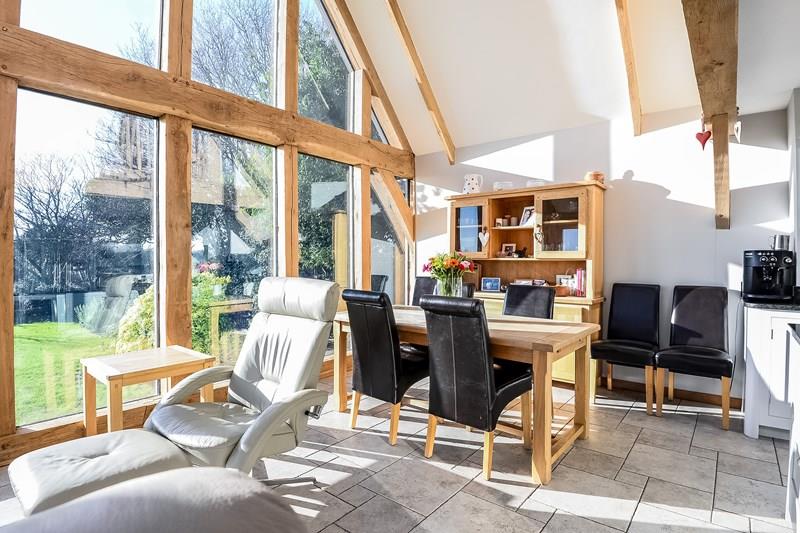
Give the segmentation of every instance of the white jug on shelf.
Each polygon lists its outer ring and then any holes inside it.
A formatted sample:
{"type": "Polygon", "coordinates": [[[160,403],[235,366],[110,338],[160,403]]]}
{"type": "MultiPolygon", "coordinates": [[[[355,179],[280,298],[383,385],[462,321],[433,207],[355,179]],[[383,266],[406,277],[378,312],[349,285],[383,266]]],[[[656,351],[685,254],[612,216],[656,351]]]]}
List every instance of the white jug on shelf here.
{"type": "Polygon", "coordinates": [[[468,174],[464,176],[464,183],[462,192],[463,194],[480,193],[483,182],[483,176],[479,174],[468,174]]]}

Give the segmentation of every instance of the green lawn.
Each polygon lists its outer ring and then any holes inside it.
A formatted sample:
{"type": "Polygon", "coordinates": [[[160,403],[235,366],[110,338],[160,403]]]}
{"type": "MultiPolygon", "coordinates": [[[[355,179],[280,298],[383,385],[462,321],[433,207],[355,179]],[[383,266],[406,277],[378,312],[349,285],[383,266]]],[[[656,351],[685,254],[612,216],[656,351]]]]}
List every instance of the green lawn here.
{"type": "MultiPolygon", "coordinates": [[[[80,358],[112,354],[115,352],[115,339],[96,335],[78,324],[44,322],[14,326],[16,416],[18,426],[82,412],[82,380],[80,358]]],[[[155,393],[154,385],[143,384],[123,388],[123,395],[126,400],[144,397],[155,393]]],[[[105,386],[98,383],[97,400],[98,407],[106,405],[105,386]]]]}

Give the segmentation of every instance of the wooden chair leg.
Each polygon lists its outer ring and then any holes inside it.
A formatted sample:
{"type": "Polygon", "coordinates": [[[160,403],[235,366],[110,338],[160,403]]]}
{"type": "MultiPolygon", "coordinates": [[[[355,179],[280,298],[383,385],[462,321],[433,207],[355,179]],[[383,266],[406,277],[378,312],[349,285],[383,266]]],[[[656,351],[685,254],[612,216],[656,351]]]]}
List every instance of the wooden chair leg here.
{"type": "Polygon", "coordinates": [[[350,425],[351,429],[356,428],[359,408],[361,397],[362,396],[361,392],[353,391],[353,395],[351,411],[351,420],[350,425]]]}
{"type": "Polygon", "coordinates": [[[670,401],[674,401],[674,392],[675,376],[675,372],[670,371],[668,377],[668,398],[670,401]]]}
{"type": "Polygon", "coordinates": [[[606,386],[606,387],[608,391],[612,391],[613,389],[613,367],[612,363],[606,362],[607,367],[606,386]]]}
{"type": "Polygon", "coordinates": [[[436,430],[438,422],[438,417],[429,414],[428,421],[426,441],[424,456],[429,459],[433,454],[435,439],[436,430]]]}
{"type": "Polygon", "coordinates": [[[525,449],[531,449],[531,444],[532,408],[532,393],[529,391],[522,394],[521,399],[521,417],[523,437],[523,445],[525,449]]]}
{"type": "Polygon", "coordinates": [[[494,431],[484,433],[483,467],[483,474],[485,479],[489,480],[491,477],[492,464],[493,458],[494,431]]]}
{"type": "Polygon", "coordinates": [[[652,413],[653,394],[654,384],[654,369],[652,365],[647,365],[649,366],[645,366],[645,386],[646,408],[646,413],[651,416],[652,413]]]}
{"type": "Polygon", "coordinates": [[[730,393],[731,378],[722,376],[721,381],[722,416],[722,429],[728,430],[729,428],[730,393]]]}
{"type": "Polygon", "coordinates": [[[390,418],[389,441],[390,445],[394,446],[396,444],[398,431],[399,421],[401,407],[401,403],[399,402],[392,405],[390,418]]]}
{"type": "Polygon", "coordinates": [[[656,416],[662,416],[662,409],[664,394],[664,368],[656,368],[655,383],[656,407],[656,416]]]}

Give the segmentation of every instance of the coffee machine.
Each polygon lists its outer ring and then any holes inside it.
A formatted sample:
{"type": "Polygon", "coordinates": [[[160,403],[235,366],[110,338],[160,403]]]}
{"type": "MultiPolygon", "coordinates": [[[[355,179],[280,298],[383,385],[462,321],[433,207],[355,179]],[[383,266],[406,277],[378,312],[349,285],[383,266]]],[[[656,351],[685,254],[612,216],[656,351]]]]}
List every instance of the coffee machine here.
{"type": "Polygon", "coordinates": [[[748,250],[744,251],[743,268],[743,281],[742,296],[745,302],[791,302],[794,297],[795,279],[796,275],[795,266],[795,253],[785,249],[772,249],[770,250],[748,250]]]}

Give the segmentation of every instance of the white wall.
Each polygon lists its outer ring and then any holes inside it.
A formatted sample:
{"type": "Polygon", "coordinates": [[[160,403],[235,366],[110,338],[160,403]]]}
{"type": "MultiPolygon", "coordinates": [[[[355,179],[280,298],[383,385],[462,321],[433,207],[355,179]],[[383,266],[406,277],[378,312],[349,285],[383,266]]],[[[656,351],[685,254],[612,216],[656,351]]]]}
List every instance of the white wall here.
{"type": "MultiPolygon", "coordinates": [[[[739,304],[742,250],[767,247],[770,234],[793,231],[789,198],[790,170],[785,110],[743,117],[743,144],[731,144],[731,230],[715,230],[712,143],[703,152],[695,138],[700,120],[633,137],[629,121],[602,122],[579,128],[458,149],[459,164],[450,167],[442,153],[417,157],[417,269],[432,254],[449,249],[448,223],[445,196],[460,192],[465,173],[479,173],[485,176],[484,190],[490,190],[494,181],[510,181],[522,187],[530,177],[547,181],[578,181],[588,169],[606,172],[608,188],[605,199],[605,294],[608,298],[614,281],[656,282],[662,284],[662,344],[667,342],[672,289],[675,284],[701,284],[724,285],[730,289],[730,334],[738,359],[733,395],[740,397],[743,377],[741,315],[739,304]]],[[[717,381],[678,375],[676,387],[719,394],[717,381]]],[[[627,380],[644,381],[640,370],[620,368],[614,375],[627,380]]]]}

